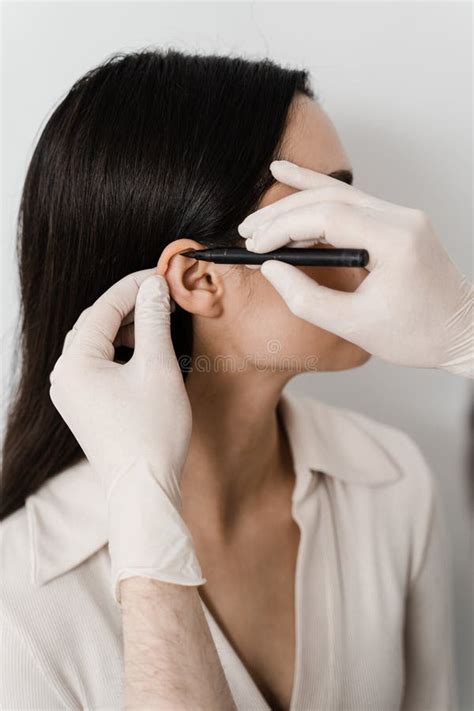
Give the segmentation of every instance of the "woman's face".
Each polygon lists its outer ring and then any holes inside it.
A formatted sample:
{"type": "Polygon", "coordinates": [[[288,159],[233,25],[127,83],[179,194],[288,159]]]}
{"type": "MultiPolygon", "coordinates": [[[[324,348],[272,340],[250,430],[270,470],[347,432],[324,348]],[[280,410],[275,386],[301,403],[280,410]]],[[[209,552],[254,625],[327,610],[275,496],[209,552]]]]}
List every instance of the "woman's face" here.
{"type": "MultiPolygon", "coordinates": [[[[259,269],[220,265],[219,269],[225,289],[223,294],[224,308],[222,317],[225,322],[224,328],[216,329],[218,319],[195,319],[195,332],[204,350],[215,350],[216,340],[221,344],[223,354],[233,354],[246,359],[249,367],[270,368],[297,373],[312,370],[331,371],[351,368],[362,364],[370,358],[369,354],[359,347],[294,315],[274,288],[260,273],[259,269]]],[[[340,169],[352,169],[332,122],[318,104],[306,97],[297,98],[297,109],[286,131],[283,153],[284,157],[302,166],[327,174],[340,169]]],[[[364,268],[318,267],[298,267],[322,285],[346,292],[354,291],[368,274],[364,268]]],[[[298,190],[277,182],[268,189],[258,207],[263,207],[298,190]]]]}

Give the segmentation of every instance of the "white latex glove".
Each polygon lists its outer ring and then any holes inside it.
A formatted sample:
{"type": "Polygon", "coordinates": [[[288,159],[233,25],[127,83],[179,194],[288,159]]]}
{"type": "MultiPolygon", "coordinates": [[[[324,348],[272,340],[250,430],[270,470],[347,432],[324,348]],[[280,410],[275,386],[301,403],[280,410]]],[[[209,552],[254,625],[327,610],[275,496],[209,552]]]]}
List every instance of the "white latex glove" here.
{"type": "Polygon", "coordinates": [[[76,438],[103,484],[106,495],[113,595],[120,605],[119,580],[138,575],[183,585],[199,585],[205,583],[195,552],[190,532],[180,515],[180,479],[190,440],[192,421],[191,408],[172,343],[170,331],[170,297],[166,279],[154,273],[156,269],[147,269],[128,275],[113,285],[90,307],[86,309],[66,336],[62,353],[50,375],[50,398],[76,438]],[[134,355],[125,365],[114,362],[114,346],[126,340],[120,336],[131,326],[123,326],[134,310],[134,355]]]}
{"type": "Polygon", "coordinates": [[[402,365],[445,369],[453,373],[473,377],[473,312],[474,288],[451,260],[439,240],[426,214],[419,210],[399,206],[374,197],[336,179],[286,161],[274,161],[270,167],[276,180],[299,190],[249,215],[239,226],[239,232],[246,240],[246,249],[257,252],[266,252],[288,245],[296,247],[311,247],[323,243],[338,247],[365,248],[369,253],[368,275],[355,292],[342,292],[321,286],[296,267],[282,262],[265,261],[260,271],[276,288],[294,314],[339,336],[390,362],[402,365]]]}

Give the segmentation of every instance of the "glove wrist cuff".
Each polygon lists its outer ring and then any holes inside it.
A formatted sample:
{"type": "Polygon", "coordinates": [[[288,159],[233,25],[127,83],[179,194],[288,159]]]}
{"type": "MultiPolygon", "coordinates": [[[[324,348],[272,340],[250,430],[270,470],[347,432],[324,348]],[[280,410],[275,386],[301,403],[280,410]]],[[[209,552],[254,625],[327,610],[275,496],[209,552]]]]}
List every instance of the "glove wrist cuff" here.
{"type": "Polygon", "coordinates": [[[115,481],[108,498],[108,523],[112,592],[116,602],[120,605],[120,580],[135,576],[143,576],[170,583],[185,585],[200,585],[205,583],[195,551],[191,533],[179,513],[181,498],[174,477],[170,488],[172,492],[169,496],[155,476],[154,467],[141,459],[132,464],[115,481]]]}

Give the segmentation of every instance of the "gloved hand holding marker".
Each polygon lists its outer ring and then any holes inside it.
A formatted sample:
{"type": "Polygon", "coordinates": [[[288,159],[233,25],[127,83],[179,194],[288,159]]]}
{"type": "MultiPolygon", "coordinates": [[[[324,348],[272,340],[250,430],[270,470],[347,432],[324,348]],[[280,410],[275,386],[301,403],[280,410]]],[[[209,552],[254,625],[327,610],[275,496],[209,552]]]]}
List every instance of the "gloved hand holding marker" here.
{"type": "Polygon", "coordinates": [[[239,234],[246,239],[246,248],[257,253],[269,252],[289,244],[294,248],[308,248],[323,243],[343,248],[356,246],[368,250],[367,276],[355,292],[348,293],[324,287],[291,264],[270,260],[262,263],[261,272],[275,287],[295,315],[336,334],[390,362],[407,366],[441,368],[457,374],[473,377],[473,318],[474,288],[452,261],[439,240],[427,215],[420,210],[399,206],[374,197],[324,174],[284,161],[274,161],[270,168],[276,180],[299,190],[253,213],[238,226],[239,234]]]}

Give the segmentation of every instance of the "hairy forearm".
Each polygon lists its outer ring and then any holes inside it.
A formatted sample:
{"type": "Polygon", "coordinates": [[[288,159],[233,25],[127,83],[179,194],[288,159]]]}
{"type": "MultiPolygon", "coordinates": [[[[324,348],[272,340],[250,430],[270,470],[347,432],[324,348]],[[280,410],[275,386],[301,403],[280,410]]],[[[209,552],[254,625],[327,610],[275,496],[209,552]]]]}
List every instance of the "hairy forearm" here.
{"type": "Polygon", "coordinates": [[[201,604],[197,587],[176,585],[141,577],[124,579],[120,584],[124,642],[125,692],[125,708],[179,710],[232,711],[236,710],[201,604]]]}

